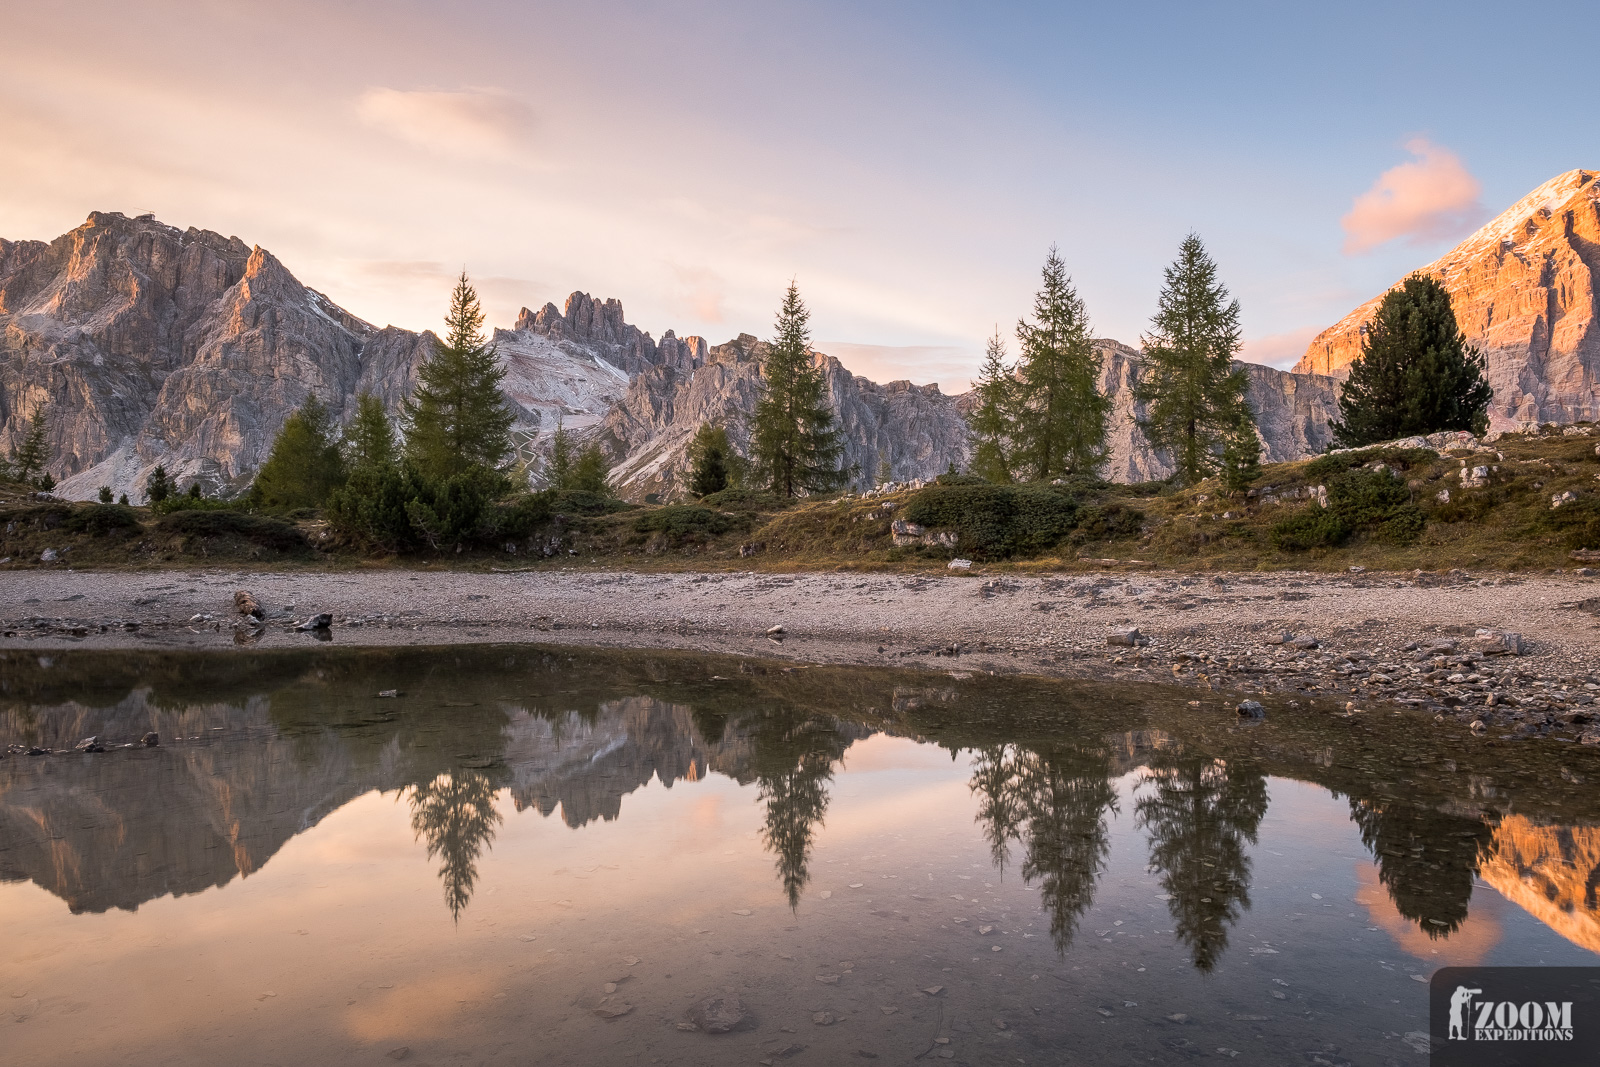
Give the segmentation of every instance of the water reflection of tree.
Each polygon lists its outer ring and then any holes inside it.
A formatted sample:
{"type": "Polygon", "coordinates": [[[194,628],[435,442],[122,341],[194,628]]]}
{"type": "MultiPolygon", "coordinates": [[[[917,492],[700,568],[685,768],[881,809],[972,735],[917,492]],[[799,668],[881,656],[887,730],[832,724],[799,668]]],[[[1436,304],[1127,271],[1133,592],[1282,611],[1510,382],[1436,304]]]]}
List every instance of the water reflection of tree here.
{"type": "Polygon", "coordinates": [[[982,748],[976,753],[971,788],[979,797],[978,821],[982,825],[996,866],[1003,869],[1009,858],[1010,843],[1016,841],[1022,849],[1021,874],[1026,881],[1041,885],[1041,904],[1050,916],[1052,937],[1058,950],[1064,953],[1073,940],[1082,915],[1092,905],[1095,889],[1110,849],[1106,813],[1116,809],[1116,795],[1110,781],[1109,758],[1104,749],[1054,745],[1031,749],[1011,744],[982,748]]]}
{"type": "Polygon", "coordinates": [[[750,730],[759,799],[767,811],[762,841],[775,855],[779,876],[791,907],[797,907],[800,895],[809,878],[808,863],[816,828],[822,824],[829,798],[827,788],[834,765],[850,742],[834,720],[784,709],[743,719],[739,725],[750,730]]]}
{"type": "Polygon", "coordinates": [[[1360,829],[1363,843],[1371,850],[1379,867],[1379,876],[1400,915],[1416,923],[1432,938],[1446,937],[1457,930],[1467,918],[1474,880],[1478,876],[1481,854],[1493,847],[1494,828],[1482,818],[1443,812],[1391,798],[1386,800],[1351,798],[1352,819],[1360,829]]]}
{"type": "Polygon", "coordinates": [[[408,794],[412,828],[417,837],[425,841],[429,858],[441,857],[439,873],[444,887],[445,902],[456,920],[470,900],[477,876],[476,860],[491,841],[502,816],[493,808],[494,786],[490,779],[482,773],[465,768],[440,774],[425,784],[411,786],[408,794]]]}
{"type": "Polygon", "coordinates": [[[1250,905],[1248,890],[1251,864],[1244,845],[1256,843],[1257,829],[1269,803],[1263,771],[1252,762],[1218,760],[1171,750],[1158,750],[1150,762],[1148,786],[1136,803],[1137,824],[1149,832],[1151,864],[1160,871],[1178,938],[1188,947],[1194,967],[1205,973],[1211,971],[1227,946],[1228,929],[1250,905]]]}

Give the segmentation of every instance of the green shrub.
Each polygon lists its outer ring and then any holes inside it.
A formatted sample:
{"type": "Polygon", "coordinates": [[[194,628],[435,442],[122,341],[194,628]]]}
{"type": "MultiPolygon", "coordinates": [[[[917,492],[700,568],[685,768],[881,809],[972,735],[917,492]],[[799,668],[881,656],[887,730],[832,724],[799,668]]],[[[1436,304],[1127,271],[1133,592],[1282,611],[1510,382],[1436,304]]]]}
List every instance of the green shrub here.
{"type": "Polygon", "coordinates": [[[596,516],[632,509],[634,506],[605,494],[579,489],[554,490],[550,498],[550,507],[553,514],[596,516]]]}
{"type": "Polygon", "coordinates": [[[1335,547],[1348,539],[1351,533],[1350,527],[1332,510],[1312,504],[1274,523],[1269,532],[1270,539],[1274,546],[1285,551],[1302,551],[1322,547],[1335,547]]]}
{"type": "Polygon", "coordinates": [[[1562,535],[1564,547],[1571,549],[1600,549],[1600,498],[1587,496],[1555,508],[1544,508],[1539,514],[1539,524],[1562,535]]]}
{"type": "Polygon", "coordinates": [[[1073,538],[1076,542],[1125,540],[1142,534],[1145,513],[1116,501],[1102,505],[1084,506],[1079,512],[1073,538]]]}
{"type": "Polygon", "coordinates": [[[731,487],[703,497],[700,502],[704,506],[726,511],[754,513],[778,511],[798,504],[798,499],[782,498],[768,492],[747,488],[731,487]]]}
{"type": "Polygon", "coordinates": [[[947,472],[936,477],[935,484],[939,486],[962,486],[985,485],[991,484],[988,479],[976,475],[960,473],[947,472]]]}
{"type": "Polygon", "coordinates": [[[330,525],[343,540],[388,552],[400,552],[418,547],[420,539],[412,527],[406,508],[407,502],[417,496],[419,479],[411,470],[397,466],[362,466],[353,471],[345,485],[331,493],[326,508],[330,525]]]}
{"type": "Polygon", "coordinates": [[[1428,449],[1372,448],[1353,452],[1324,455],[1308,463],[1304,471],[1304,477],[1313,484],[1325,483],[1343,472],[1375,463],[1380,463],[1402,471],[1430,464],[1438,458],[1438,453],[1428,449]]]}
{"type": "MultiPolygon", "coordinates": [[[[151,510],[160,516],[181,511],[241,511],[246,505],[241,502],[198,496],[191,493],[166,496],[163,500],[151,504],[151,510]]],[[[198,482],[193,488],[198,489],[198,482]]]]}
{"type": "MultiPolygon", "coordinates": [[[[1311,505],[1275,523],[1268,534],[1273,544],[1286,551],[1301,551],[1312,548],[1337,546],[1359,532],[1383,541],[1406,543],[1415,539],[1425,526],[1425,517],[1421,509],[1411,501],[1409,489],[1393,471],[1367,470],[1356,466],[1326,478],[1328,508],[1311,505]]],[[[1345,457],[1323,457],[1327,459],[1341,459],[1345,457]]]]}
{"type": "Polygon", "coordinates": [[[66,516],[61,525],[65,530],[100,535],[110,533],[135,533],[142,530],[142,524],[137,512],[131,507],[113,504],[102,503],[86,508],[76,509],[66,516]]]}
{"type": "Polygon", "coordinates": [[[158,521],[157,528],[162,533],[187,537],[235,537],[275,551],[293,551],[307,548],[307,542],[301,531],[289,524],[274,518],[226,510],[180,510],[163,515],[158,521]]]}
{"type": "Polygon", "coordinates": [[[1079,511],[1076,498],[1063,487],[1044,485],[962,485],[934,485],[919,491],[907,504],[905,520],[931,528],[953,530],[958,534],[958,550],[968,557],[991,559],[1037,554],[1058,545],[1075,527],[1079,511]]]}
{"type": "Polygon", "coordinates": [[[682,543],[693,540],[702,541],[722,534],[743,524],[736,516],[695,505],[671,505],[642,513],[633,520],[633,530],[639,535],[660,534],[673,543],[682,543]]]}

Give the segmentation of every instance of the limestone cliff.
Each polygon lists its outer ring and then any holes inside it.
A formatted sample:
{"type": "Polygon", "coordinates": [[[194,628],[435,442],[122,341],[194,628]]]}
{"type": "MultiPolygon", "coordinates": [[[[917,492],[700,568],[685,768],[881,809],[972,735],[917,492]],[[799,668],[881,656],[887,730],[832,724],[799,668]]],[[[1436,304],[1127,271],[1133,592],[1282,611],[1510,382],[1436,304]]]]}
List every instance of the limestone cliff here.
{"type": "MultiPolygon", "coordinates": [[[[1469,342],[1484,350],[1488,380],[1495,390],[1490,416],[1496,428],[1511,429],[1531,423],[1584,421],[1600,418],[1600,307],[1595,278],[1600,268],[1600,186],[1595,171],[1574,170],[1546,182],[1422,271],[1438,278],[1451,294],[1458,320],[1469,342]]],[[[1383,298],[1381,293],[1314,338],[1294,371],[1345,376],[1360,350],[1361,334],[1383,298]]]]}

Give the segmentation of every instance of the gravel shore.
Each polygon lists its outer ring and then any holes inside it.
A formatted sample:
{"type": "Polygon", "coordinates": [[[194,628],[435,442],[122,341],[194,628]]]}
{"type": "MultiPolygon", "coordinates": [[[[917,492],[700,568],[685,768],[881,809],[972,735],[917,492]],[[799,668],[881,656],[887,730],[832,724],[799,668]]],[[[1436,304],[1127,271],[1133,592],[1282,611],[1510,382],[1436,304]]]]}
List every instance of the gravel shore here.
{"type": "Polygon", "coordinates": [[[1051,577],[927,576],[844,573],[647,574],[573,570],[491,574],[392,570],[360,573],[138,572],[0,572],[0,649],[93,648],[196,649],[304,647],[315,638],[291,627],[320,612],[332,613],[331,639],[343,645],[527,642],[686,649],[826,663],[921,665],[939,670],[1161,681],[1245,694],[1296,690],[1360,707],[1388,702],[1475,723],[1492,736],[1554,735],[1600,743],[1600,643],[1600,580],[1568,576],[1438,574],[1329,576],[1302,573],[1189,575],[1149,572],[1051,577]],[[254,625],[234,612],[233,593],[251,591],[267,613],[254,625]],[[1107,637],[1135,627],[1131,645],[1110,646],[1107,637]]]}

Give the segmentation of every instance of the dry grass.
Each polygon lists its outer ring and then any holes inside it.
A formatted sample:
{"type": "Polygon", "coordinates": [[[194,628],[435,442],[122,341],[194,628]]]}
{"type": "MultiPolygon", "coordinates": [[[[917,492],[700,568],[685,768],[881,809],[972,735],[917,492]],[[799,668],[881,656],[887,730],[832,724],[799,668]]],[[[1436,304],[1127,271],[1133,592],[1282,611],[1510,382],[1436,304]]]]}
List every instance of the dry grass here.
{"type": "MultiPolygon", "coordinates": [[[[1315,460],[1266,466],[1249,493],[1227,495],[1214,479],[1186,491],[1158,485],[1101,487],[1082,501],[1086,505],[1121,504],[1144,513],[1141,532],[1122,540],[1066,542],[1034,558],[983,561],[983,570],[1040,571],[1156,567],[1186,570],[1343,570],[1355,566],[1387,571],[1470,569],[1525,571],[1572,567],[1572,548],[1600,549],[1600,436],[1556,433],[1504,436],[1487,452],[1450,452],[1420,459],[1402,473],[1411,499],[1426,520],[1418,537],[1395,544],[1361,531],[1340,546],[1288,552],[1273,545],[1272,527],[1298,510],[1318,507],[1307,495],[1317,484],[1315,460]],[[1493,468],[1486,487],[1463,489],[1459,471],[1482,464],[1493,468]],[[1551,498],[1567,491],[1577,500],[1552,510],[1551,498]],[[1586,527],[1572,519],[1585,514],[1598,517],[1586,527]],[[1448,487],[1449,503],[1437,498],[1448,487]]],[[[962,547],[894,547],[889,526],[915,494],[908,492],[870,498],[835,496],[808,500],[784,509],[649,507],[604,515],[562,517],[515,554],[495,550],[405,559],[376,559],[339,548],[319,550],[320,522],[298,522],[309,547],[291,551],[242,537],[176,537],[141,507],[137,526],[100,529],[90,519],[98,505],[31,502],[21,486],[0,486],[0,557],[12,557],[7,567],[36,566],[45,547],[56,549],[62,566],[116,569],[216,564],[280,568],[361,568],[386,566],[515,569],[566,566],[661,570],[849,570],[942,571],[962,547]],[[549,557],[540,548],[554,541],[560,544],[549,557]]]]}

